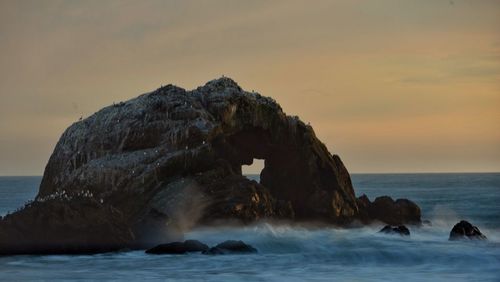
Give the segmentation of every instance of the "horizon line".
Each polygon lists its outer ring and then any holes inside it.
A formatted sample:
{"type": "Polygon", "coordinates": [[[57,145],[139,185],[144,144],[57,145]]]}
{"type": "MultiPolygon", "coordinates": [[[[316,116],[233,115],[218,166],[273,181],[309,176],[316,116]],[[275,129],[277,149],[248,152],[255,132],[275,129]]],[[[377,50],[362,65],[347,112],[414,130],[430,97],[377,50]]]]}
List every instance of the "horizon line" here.
{"type": "MultiPolygon", "coordinates": [[[[470,171],[454,172],[451,171],[447,172],[349,172],[350,175],[363,174],[381,174],[379,175],[388,174],[496,174],[500,173],[500,171],[470,171]]],[[[0,177],[43,177],[43,175],[6,175],[0,174],[0,177]]],[[[241,174],[244,175],[260,175],[260,173],[250,173],[248,174],[241,174]]]]}

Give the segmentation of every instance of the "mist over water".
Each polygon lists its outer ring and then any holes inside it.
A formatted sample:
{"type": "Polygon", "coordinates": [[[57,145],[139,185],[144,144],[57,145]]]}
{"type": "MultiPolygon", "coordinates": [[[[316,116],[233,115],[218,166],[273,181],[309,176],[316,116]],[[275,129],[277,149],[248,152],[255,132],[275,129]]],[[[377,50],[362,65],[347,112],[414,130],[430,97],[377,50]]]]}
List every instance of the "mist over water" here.
{"type": "MultiPolygon", "coordinates": [[[[5,280],[40,279],[74,279],[137,280],[141,279],[231,281],[332,281],[389,281],[394,280],[417,281],[500,281],[500,174],[364,174],[352,176],[357,196],[366,193],[372,201],[376,196],[387,195],[397,198],[410,198],[422,207],[423,218],[433,221],[431,226],[410,227],[411,236],[407,238],[396,236],[378,234],[381,224],[352,229],[322,228],[308,228],[281,223],[258,223],[252,226],[233,228],[208,228],[193,230],[185,234],[185,239],[197,239],[211,246],[228,239],[242,240],[260,250],[257,254],[245,255],[208,256],[200,254],[178,255],[148,255],[141,251],[75,256],[20,256],[0,257],[0,277],[5,280]],[[449,242],[447,237],[453,225],[462,219],[466,219],[478,226],[487,237],[488,241],[449,242]]],[[[36,194],[39,178],[13,179],[0,178],[0,210],[2,214],[17,207],[36,194]],[[10,189],[13,182],[17,189],[10,189]],[[16,200],[8,201],[9,197],[16,200]]]]}

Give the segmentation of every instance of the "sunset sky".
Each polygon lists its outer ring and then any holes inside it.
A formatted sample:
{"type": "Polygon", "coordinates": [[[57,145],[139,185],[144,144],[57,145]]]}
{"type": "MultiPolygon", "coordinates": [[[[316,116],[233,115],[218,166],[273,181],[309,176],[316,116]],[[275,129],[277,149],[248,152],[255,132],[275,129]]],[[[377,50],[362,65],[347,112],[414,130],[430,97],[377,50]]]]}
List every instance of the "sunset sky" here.
{"type": "Polygon", "coordinates": [[[126,100],[169,83],[191,89],[223,75],[231,77],[244,88],[275,98],[287,113],[310,123],[331,152],[339,154],[350,172],[457,172],[500,171],[500,1],[416,1],[100,1],[0,1],[0,175],[41,175],[57,141],[65,129],[81,116],[85,117],[114,102],[126,100]]]}

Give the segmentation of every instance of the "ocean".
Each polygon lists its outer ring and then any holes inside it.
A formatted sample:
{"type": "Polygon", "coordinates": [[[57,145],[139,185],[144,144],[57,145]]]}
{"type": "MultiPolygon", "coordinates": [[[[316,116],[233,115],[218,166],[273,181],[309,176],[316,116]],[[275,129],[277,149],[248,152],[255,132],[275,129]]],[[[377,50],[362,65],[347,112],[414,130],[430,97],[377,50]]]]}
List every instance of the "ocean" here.
{"type": "MultiPolygon", "coordinates": [[[[357,197],[364,193],[372,200],[377,196],[388,195],[394,198],[410,198],[422,208],[422,218],[430,220],[433,225],[418,227],[409,226],[411,233],[409,238],[379,234],[381,224],[351,229],[329,228],[308,228],[279,224],[259,223],[248,227],[201,229],[191,231],[185,235],[185,239],[196,239],[211,245],[230,239],[242,240],[258,249],[258,254],[242,255],[208,256],[199,254],[177,255],[148,255],[141,251],[133,251],[90,255],[6,256],[0,257],[0,281],[36,280],[105,280],[114,281],[133,280],[218,281],[453,281],[500,281],[500,173],[464,173],[460,174],[353,174],[352,178],[357,197]],[[488,237],[488,241],[448,241],[449,231],[462,218],[477,226],[488,237]]],[[[16,209],[36,195],[41,177],[0,177],[0,216],[16,209]]],[[[259,179],[254,174],[248,178],[259,179]]]]}

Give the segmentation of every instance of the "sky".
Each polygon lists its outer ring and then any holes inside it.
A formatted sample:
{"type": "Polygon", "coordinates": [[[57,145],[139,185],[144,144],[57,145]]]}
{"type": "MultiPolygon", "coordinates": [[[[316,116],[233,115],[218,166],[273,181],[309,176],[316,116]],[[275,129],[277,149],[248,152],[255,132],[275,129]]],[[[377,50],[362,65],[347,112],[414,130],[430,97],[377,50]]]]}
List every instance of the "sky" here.
{"type": "MultiPolygon", "coordinates": [[[[233,78],[244,89],[257,91],[278,101],[287,114],[296,115],[313,126],[317,135],[332,153],[339,154],[350,172],[358,173],[401,172],[500,172],[500,1],[383,0],[373,1],[217,1],[100,1],[27,1],[0,0],[0,175],[41,175],[57,141],[65,129],[81,116],[86,117],[114,102],[123,101],[170,83],[190,90],[222,75],[233,78]]],[[[249,172],[257,172],[263,167],[260,163],[249,172]]]]}

